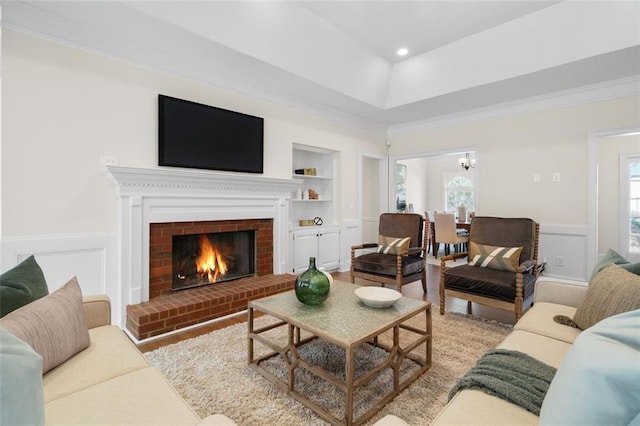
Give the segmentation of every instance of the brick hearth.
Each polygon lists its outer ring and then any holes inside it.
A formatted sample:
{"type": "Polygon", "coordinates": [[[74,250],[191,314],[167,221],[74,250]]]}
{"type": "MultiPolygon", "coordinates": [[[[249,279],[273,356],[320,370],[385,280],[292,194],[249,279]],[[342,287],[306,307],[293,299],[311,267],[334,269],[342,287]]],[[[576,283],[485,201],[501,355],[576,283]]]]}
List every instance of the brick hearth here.
{"type": "Polygon", "coordinates": [[[127,328],[136,339],[140,340],[245,310],[249,301],[294,289],[296,276],[288,274],[249,277],[234,281],[218,283],[202,287],[184,290],[162,295],[140,304],[127,306],[127,328]]]}

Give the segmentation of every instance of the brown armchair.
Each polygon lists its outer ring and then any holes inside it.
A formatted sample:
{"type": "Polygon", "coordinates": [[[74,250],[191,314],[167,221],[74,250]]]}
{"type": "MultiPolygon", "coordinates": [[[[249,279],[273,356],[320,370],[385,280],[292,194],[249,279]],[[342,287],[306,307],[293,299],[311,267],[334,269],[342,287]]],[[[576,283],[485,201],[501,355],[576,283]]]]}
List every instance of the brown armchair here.
{"type": "Polygon", "coordinates": [[[532,303],[534,285],[539,272],[538,257],[539,235],[539,224],[531,219],[521,218],[475,217],[471,222],[469,238],[469,252],[458,253],[441,257],[440,302],[440,313],[444,314],[446,297],[451,296],[467,300],[468,313],[471,313],[471,302],[514,311],[516,322],[532,303]],[[470,263],[454,267],[446,268],[445,261],[469,256],[470,263]],[[488,250],[487,246],[510,248],[522,248],[518,259],[516,250],[504,250],[499,255],[497,250],[488,250]]]}
{"type": "Polygon", "coordinates": [[[423,291],[427,293],[426,280],[426,244],[429,233],[429,222],[418,214],[385,213],[380,216],[379,227],[379,243],[368,243],[357,245],[351,247],[351,282],[354,283],[356,277],[384,284],[395,285],[400,292],[402,285],[421,279],[423,291]],[[409,238],[408,247],[403,248],[399,246],[398,250],[378,250],[355,256],[358,250],[377,248],[384,245],[384,236],[387,240],[409,238]]]}

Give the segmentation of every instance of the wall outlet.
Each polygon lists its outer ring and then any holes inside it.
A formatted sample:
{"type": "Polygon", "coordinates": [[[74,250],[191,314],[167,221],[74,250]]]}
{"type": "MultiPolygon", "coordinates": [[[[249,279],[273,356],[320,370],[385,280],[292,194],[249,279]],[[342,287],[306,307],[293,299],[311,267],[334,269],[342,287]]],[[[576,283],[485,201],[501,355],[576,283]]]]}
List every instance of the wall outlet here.
{"type": "Polygon", "coordinates": [[[557,256],[556,259],[556,266],[560,266],[561,267],[565,266],[564,263],[564,257],[562,256],[557,256]]]}
{"type": "Polygon", "coordinates": [[[552,179],[555,184],[556,183],[561,182],[561,173],[557,172],[555,172],[554,174],[553,172],[552,179]]]}

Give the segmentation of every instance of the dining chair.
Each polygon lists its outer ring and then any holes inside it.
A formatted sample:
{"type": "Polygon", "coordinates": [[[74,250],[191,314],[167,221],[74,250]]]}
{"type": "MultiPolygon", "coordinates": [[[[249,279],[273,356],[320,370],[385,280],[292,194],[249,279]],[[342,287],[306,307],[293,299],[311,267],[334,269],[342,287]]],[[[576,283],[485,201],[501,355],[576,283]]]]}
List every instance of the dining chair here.
{"type": "Polygon", "coordinates": [[[434,213],[435,235],[435,239],[436,245],[441,244],[445,244],[445,255],[450,254],[450,246],[454,244],[454,251],[457,252],[462,251],[462,245],[468,243],[468,234],[464,233],[459,233],[457,229],[454,214],[442,213],[434,213]]]}

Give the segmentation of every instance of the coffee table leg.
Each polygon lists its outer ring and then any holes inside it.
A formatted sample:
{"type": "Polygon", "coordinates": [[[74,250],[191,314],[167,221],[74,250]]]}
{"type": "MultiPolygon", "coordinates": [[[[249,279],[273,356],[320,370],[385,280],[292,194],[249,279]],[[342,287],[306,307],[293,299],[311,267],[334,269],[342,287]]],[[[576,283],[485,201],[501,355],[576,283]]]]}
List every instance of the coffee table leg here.
{"type": "Polygon", "coordinates": [[[351,346],[346,349],[345,376],[346,393],[345,398],[345,417],[346,425],[349,426],[353,424],[353,402],[354,380],[354,348],[351,346]]]}
{"type": "Polygon", "coordinates": [[[251,364],[254,359],[254,342],[252,337],[251,339],[251,335],[254,330],[254,312],[253,308],[249,307],[248,310],[248,348],[248,363],[251,364]]]}

